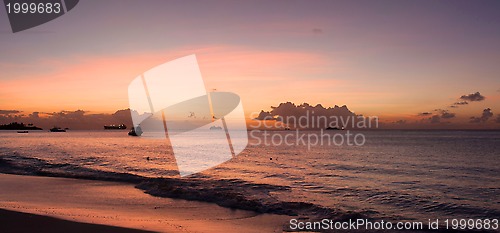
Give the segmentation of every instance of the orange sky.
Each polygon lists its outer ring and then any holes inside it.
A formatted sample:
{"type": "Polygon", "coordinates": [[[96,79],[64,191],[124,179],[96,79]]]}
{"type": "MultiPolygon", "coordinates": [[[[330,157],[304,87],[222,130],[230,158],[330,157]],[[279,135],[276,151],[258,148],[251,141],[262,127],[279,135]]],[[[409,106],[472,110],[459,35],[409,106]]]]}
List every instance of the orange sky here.
{"type": "MultiPolygon", "coordinates": [[[[375,88],[357,81],[331,78],[315,78],[329,76],[347,69],[355,69],[339,61],[316,54],[298,51],[263,51],[250,48],[218,45],[205,48],[173,51],[161,51],[153,53],[125,54],[117,56],[75,57],[67,61],[58,61],[42,60],[37,63],[52,67],[50,71],[19,76],[15,79],[4,81],[0,87],[0,93],[8,97],[8,101],[2,103],[2,109],[11,109],[22,110],[27,114],[34,111],[51,112],[82,109],[96,113],[111,113],[119,109],[128,108],[127,87],[131,80],[141,73],[157,65],[190,53],[196,53],[207,90],[215,88],[220,91],[229,91],[237,93],[241,96],[247,115],[262,110],[270,111],[270,106],[289,101],[299,104],[305,102],[315,105],[319,103],[325,106],[346,105],[354,112],[368,116],[380,116],[382,121],[389,122],[405,119],[410,122],[422,119],[417,113],[446,108],[457,100],[460,95],[467,94],[467,90],[445,93],[441,95],[421,96],[419,92],[414,92],[402,89],[396,86],[375,88]]],[[[461,116],[453,120],[457,122],[465,122],[473,115],[479,115],[484,108],[489,107],[500,109],[500,91],[482,92],[488,96],[486,101],[451,110],[461,116]]],[[[428,87],[426,91],[440,91],[440,86],[428,87]]]]}
{"type": "MultiPolygon", "coordinates": [[[[212,4],[180,3],[176,6],[160,3],[139,7],[132,1],[121,4],[121,11],[109,11],[117,2],[105,1],[97,11],[92,3],[82,2],[65,17],[25,32],[0,34],[1,43],[0,48],[0,110],[22,110],[26,115],[34,111],[47,112],[82,109],[94,113],[111,113],[119,109],[128,108],[127,85],[138,75],[162,63],[195,53],[207,88],[233,92],[240,95],[247,113],[263,110],[270,111],[270,106],[289,101],[299,104],[304,102],[326,106],[345,105],[358,114],[375,115],[388,122],[403,120],[413,122],[423,119],[418,113],[424,112],[439,113],[434,109],[446,109],[457,116],[446,121],[464,124],[473,116],[480,116],[484,109],[491,108],[495,119],[500,112],[500,82],[498,78],[500,57],[494,48],[500,46],[500,28],[483,22],[494,22],[499,15],[495,7],[472,8],[465,3],[456,5],[457,9],[450,9],[446,3],[428,3],[418,6],[399,2],[386,9],[370,3],[365,4],[298,1],[284,10],[283,4],[269,3],[264,7],[258,3],[235,4],[223,1],[212,4]],[[460,96],[478,92],[487,98],[455,109],[448,106],[458,101],[460,96]]],[[[7,22],[1,21],[0,29],[10,30],[7,22]]]]}

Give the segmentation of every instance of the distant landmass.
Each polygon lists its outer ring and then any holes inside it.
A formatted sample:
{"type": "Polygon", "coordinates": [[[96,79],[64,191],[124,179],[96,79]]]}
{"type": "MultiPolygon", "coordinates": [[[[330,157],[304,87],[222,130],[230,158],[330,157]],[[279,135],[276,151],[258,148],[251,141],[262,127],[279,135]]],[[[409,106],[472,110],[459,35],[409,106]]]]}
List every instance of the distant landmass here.
{"type": "Polygon", "coordinates": [[[32,124],[24,125],[26,124],[22,123],[13,122],[13,123],[2,125],[0,125],[0,130],[44,130],[41,128],[37,127],[32,124]]]}
{"type": "Polygon", "coordinates": [[[73,130],[102,130],[104,126],[117,125],[122,124],[128,127],[132,124],[131,111],[128,109],[123,109],[110,114],[108,113],[93,113],[89,111],[78,110],[74,111],[46,112],[34,112],[25,114],[18,110],[8,112],[0,110],[0,124],[8,124],[12,122],[28,122],[38,127],[45,129],[49,129],[55,126],[65,128],[67,127],[73,130]]]}

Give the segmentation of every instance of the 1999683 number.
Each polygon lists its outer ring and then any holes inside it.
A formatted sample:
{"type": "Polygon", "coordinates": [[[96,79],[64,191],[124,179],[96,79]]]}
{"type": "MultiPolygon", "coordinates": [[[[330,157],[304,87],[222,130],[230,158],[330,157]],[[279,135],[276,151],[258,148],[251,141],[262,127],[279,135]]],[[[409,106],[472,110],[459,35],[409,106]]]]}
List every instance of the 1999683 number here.
{"type": "Polygon", "coordinates": [[[497,219],[447,219],[445,220],[446,228],[449,229],[456,229],[454,230],[460,229],[464,230],[464,229],[491,230],[495,230],[499,229],[499,220],[497,219]]]}
{"type": "Polygon", "coordinates": [[[29,3],[23,2],[25,3],[12,3],[14,4],[9,3],[6,5],[8,14],[12,13],[19,14],[19,13],[26,14],[42,14],[46,13],[50,14],[53,13],[57,14],[61,12],[61,4],[59,3],[29,3]]]}

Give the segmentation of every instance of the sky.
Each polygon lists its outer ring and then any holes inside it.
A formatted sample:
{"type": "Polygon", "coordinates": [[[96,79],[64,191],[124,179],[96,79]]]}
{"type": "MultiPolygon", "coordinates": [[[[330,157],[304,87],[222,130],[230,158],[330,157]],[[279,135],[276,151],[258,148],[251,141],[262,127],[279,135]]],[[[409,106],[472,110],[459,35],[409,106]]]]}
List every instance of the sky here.
{"type": "Polygon", "coordinates": [[[240,95],[246,113],[267,111],[283,102],[318,104],[325,106],[347,105],[351,111],[368,116],[379,116],[382,121],[395,127],[412,128],[426,127],[457,128],[500,128],[500,95],[500,1],[247,1],[84,0],[65,15],[40,26],[17,33],[12,33],[5,10],[0,8],[0,110],[17,110],[27,115],[33,112],[86,111],[90,114],[111,113],[128,107],[127,87],[134,78],[157,65],[195,53],[207,90],[231,91],[240,95]],[[460,98],[477,92],[483,97],[480,101],[460,98]],[[464,101],[469,104],[453,104],[464,101]]]}

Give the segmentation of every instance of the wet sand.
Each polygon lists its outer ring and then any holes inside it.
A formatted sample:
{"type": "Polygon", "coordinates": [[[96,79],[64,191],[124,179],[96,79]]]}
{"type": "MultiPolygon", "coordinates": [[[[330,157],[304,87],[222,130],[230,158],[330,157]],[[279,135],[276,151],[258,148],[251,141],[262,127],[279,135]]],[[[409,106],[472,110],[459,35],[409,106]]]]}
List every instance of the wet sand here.
{"type": "Polygon", "coordinates": [[[66,232],[141,232],[137,230],[160,232],[282,232],[283,226],[291,217],[287,216],[255,213],[250,211],[236,210],[221,207],[215,204],[177,199],[155,197],[148,195],[128,184],[122,183],[71,179],[0,174],[0,201],[2,232],[28,232],[32,231],[43,232],[54,232],[53,229],[64,228],[66,232]],[[21,224],[25,222],[33,222],[29,224],[21,224]]]}
{"type": "Polygon", "coordinates": [[[65,233],[70,232],[77,233],[98,232],[121,233],[146,233],[151,231],[144,231],[103,225],[74,222],[50,217],[11,211],[0,209],[0,215],[1,231],[6,233],[23,232],[53,233],[65,233]]]}

